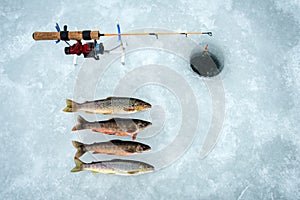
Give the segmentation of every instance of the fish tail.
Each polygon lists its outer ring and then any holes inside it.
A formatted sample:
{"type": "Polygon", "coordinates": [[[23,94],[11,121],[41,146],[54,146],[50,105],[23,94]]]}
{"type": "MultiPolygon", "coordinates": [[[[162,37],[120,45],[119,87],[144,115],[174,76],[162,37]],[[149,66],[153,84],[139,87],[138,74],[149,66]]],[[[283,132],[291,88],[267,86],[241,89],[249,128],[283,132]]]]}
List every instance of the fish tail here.
{"type": "Polygon", "coordinates": [[[63,111],[66,112],[76,112],[77,110],[78,103],[75,102],[69,99],[66,99],[66,105],[67,103],[66,109],[65,107],[63,111]]]}
{"type": "Polygon", "coordinates": [[[85,129],[88,127],[86,125],[90,123],[89,121],[85,120],[82,116],[78,115],[77,120],[78,123],[72,128],[72,131],[80,130],[85,129]]]}
{"type": "Polygon", "coordinates": [[[80,157],[85,153],[86,153],[86,149],[84,148],[84,144],[80,142],[76,141],[72,141],[73,146],[77,149],[77,151],[75,155],[75,158],[79,158],[80,157]]]}
{"type": "Polygon", "coordinates": [[[70,171],[73,172],[78,172],[83,170],[83,166],[82,168],[83,162],[82,161],[75,157],[74,159],[75,165],[75,167],[70,171]]]}

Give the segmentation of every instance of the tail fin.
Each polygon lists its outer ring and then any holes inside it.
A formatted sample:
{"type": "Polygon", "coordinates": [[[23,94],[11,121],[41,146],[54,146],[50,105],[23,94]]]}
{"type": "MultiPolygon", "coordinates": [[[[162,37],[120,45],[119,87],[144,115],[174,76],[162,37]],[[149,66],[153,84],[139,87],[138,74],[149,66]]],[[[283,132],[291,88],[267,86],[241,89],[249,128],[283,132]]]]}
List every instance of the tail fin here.
{"type": "Polygon", "coordinates": [[[67,112],[76,112],[77,111],[76,106],[79,104],[69,99],[66,99],[66,101],[67,107],[63,109],[65,110],[62,111],[67,112]]]}
{"type": "Polygon", "coordinates": [[[77,158],[75,156],[74,161],[76,166],[70,171],[73,172],[78,172],[83,170],[82,166],[83,162],[77,158]]]}
{"type": "Polygon", "coordinates": [[[77,151],[75,155],[75,158],[79,158],[80,157],[85,153],[86,153],[86,151],[84,147],[84,144],[80,142],[76,141],[72,141],[73,146],[77,149],[77,151]]]}
{"type": "Polygon", "coordinates": [[[78,115],[77,120],[78,123],[72,128],[72,131],[81,130],[86,128],[85,125],[91,122],[88,122],[90,121],[85,120],[82,116],[78,115]]]}

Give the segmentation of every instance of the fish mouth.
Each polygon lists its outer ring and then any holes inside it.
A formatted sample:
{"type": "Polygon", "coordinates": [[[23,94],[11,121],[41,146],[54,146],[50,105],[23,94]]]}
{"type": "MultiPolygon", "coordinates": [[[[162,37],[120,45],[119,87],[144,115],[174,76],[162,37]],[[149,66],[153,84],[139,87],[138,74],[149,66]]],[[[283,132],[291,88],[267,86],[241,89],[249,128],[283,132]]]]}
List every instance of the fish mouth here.
{"type": "Polygon", "coordinates": [[[147,110],[151,109],[152,105],[148,103],[144,102],[143,103],[137,106],[137,109],[138,111],[147,110]]]}
{"type": "Polygon", "coordinates": [[[150,122],[143,121],[145,122],[138,124],[140,130],[142,130],[152,125],[152,123],[150,122]]]}
{"type": "Polygon", "coordinates": [[[149,108],[148,106],[141,105],[143,106],[139,106],[135,109],[138,111],[143,111],[148,110],[152,107],[149,108]]]}
{"type": "Polygon", "coordinates": [[[151,150],[151,147],[147,145],[146,145],[141,148],[143,148],[143,152],[147,152],[151,150]]]}
{"type": "Polygon", "coordinates": [[[148,166],[147,167],[144,171],[145,172],[151,172],[155,170],[154,166],[150,165],[148,166]]]}
{"type": "Polygon", "coordinates": [[[152,105],[148,103],[145,103],[144,108],[145,109],[151,109],[152,105]]]}

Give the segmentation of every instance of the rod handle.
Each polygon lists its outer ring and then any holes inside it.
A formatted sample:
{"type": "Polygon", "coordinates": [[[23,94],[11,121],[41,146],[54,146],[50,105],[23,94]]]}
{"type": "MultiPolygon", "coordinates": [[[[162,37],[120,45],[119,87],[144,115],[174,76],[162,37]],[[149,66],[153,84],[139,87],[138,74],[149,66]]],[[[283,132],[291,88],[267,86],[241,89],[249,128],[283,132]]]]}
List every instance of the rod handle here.
{"type": "Polygon", "coordinates": [[[61,40],[65,41],[72,40],[97,40],[100,38],[100,34],[99,31],[94,31],[86,30],[84,31],[69,31],[51,32],[34,32],[33,35],[32,34],[34,40],[61,40]]]}

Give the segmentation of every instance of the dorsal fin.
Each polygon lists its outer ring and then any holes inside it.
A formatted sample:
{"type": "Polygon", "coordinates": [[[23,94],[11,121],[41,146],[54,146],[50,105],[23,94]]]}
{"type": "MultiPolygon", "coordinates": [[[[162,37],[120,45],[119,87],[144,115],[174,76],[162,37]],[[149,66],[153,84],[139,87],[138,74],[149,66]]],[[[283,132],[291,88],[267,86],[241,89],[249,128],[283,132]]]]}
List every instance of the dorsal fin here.
{"type": "Polygon", "coordinates": [[[117,139],[113,140],[108,141],[114,144],[120,144],[124,141],[117,139]]]}

